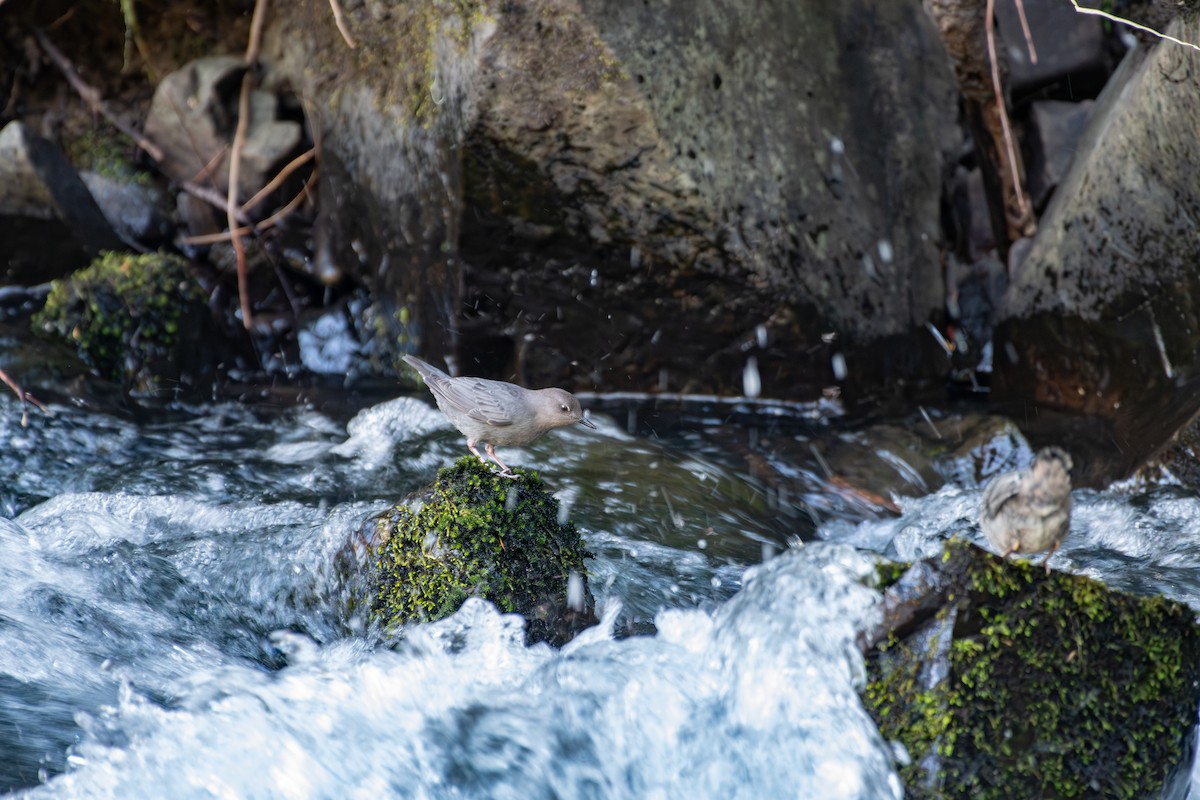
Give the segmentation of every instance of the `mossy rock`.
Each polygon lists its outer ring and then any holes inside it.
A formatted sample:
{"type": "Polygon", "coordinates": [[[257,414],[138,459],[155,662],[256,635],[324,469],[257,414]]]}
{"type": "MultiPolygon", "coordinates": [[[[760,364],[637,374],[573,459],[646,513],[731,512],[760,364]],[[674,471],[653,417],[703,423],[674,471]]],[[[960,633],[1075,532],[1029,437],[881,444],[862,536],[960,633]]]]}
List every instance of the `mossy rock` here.
{"type": "Polygon", "coordinates": [[[206,370],[198,355],[204,351],[202,332],[210,328],[206,297],[182,258],[166,254],[134,255],[107,251],[85,268],[64,279],[54,281],[44,308],[33,319],[34,328],[75,345],[82,359],[101,376],[141,395],[180,389],[180,383],[194,385],[206,370]]]}
{"type": "Polygon", "coordinates": [[[566,642],[578,629],[594,622],[583,562],[590,557],[575,526],[559,520],[559,506],[536,473],[516,468],[517,479],[506,478],[469,455],[451,467],[440,470],[436,480],[415,505],[398,505],[374,520],[376,562],[373,613],[386,626],[443,619],[456,611],[469,596],[481,597],[495,604],[501,611],[525,615],[527,641],[566,642]],[[584,580],[585,609],[571,611],[567,604],[567,584],[573,571],[584,580]]]}
{"type": "Polygon", "coordinates": [[[1086,577],[1046,572],[1022,560],[1003,561],[961,541],[950,542],[937,568],[946,579],[940,587],[946,600],[935,613],[895,633],[869,654],[865,704],[885,737],[902,742],[912,760],[900,770],[909,798],[1071,798],[1082,797],[1137,798],[1155,796],[1189,775],[1200,691],[1200,634],[1190,607],[1158,597],[1137,597],[1111,590],[1086,577]]]}

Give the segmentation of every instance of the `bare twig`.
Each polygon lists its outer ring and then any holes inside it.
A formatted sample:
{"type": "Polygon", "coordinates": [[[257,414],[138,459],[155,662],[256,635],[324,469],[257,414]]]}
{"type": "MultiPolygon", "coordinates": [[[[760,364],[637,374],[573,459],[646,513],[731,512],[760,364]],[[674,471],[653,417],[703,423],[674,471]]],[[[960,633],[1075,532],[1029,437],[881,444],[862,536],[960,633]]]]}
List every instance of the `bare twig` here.
{"type": "Polygon", "coordinates": [[[1016,8],[1029,54],[1031,63],[1036,64],[1038,59],[1024,7],[1024,0],[1016,0],[1016,8]]]}
{"type": "MultiPolygon", "coordinates": [[[[0,381],[3,381],[14,393],[22,403],[22,427],[28,426],[28,418],[27,405],[32,404],[48,416],[53,416],[46,406],[40,401],[32,395],[27,392],[7,374],[4,370],[0,369],[0,381]]],[[[0,4],[4,1],[0,0],[0,4]]]]}
{"type": "MultiPolygon", "coordinates": [[[[236,221],[237,193],[240,176],[241,153],[244,143],[248,126],[252,85],[254,81],[252,68],[247,70],[242,83],[238,109],[238,120],[232,145],[228,180],[226,213],[228,229],[232,232],[237,228],[236,221]]],[[[245,250],[241,235],[232,235],[231,241],[235,251],[239,298],[244,326],[248,331],[252,325],[245,250]]]]}
{"type": "Polygon", "coordinates": [[[41,48],[63,73],[70,84],[93,112],[102,115],[115,127],[130,138],[156,162],[161,162],[164,157],[163,151],[147,139],[139,132],[119,119],[104,103],[98,90],[86,83],[79,75],[69,60],[49,39],[41,30],[34,28],[33,33],[41,48]]]}
{"type": "MultiPolygon", "coordinates": [[[[250,109],[250,97],[256,80],[255,67],[261,45],[261,38],[267,4],[266,0],[256,0],[251,23],[250,35],[245,57],[247,68],[242,82],[238,108],[238,120],[231,148],[227,196],[227,225],[231,232],[237,229],[237,194],[240,175],[241,155],[249,123],[250,109]]],[[[244,327],[250,331],[252,324],[245,251],[241,236],[234,234],[231,240],[235,251],[239,298],[244,327]]]]}
{"type": "Polygon", "coordinates": [[[315,170],[300,192],[286,205],[278,211],[260,222],[252,225],[245,225],[234,230],[211,234],[204,234],[185,237],[181,240],[188,245],[206,245],[229,241],[235,236],[245,236],[254,233],[261,233],[278,224],[298,206],[309,194],[317,176],[315,170]]]}
{"type": "Polygon", "coordinates": [[[334,17],[336,25],[346,43],[351,49],[355,49],[357,45],[347,28],[339,0],[329,0],[334,17]]]}
{"type": "Polygon", "coordinates": [[[198,182],[210,178],[227,152],[228,146],[222,146],[203,168],[202,168],[192,177],[192,182],[198,182]]]}
{"type": "MultiPolygon", "coordinates": [[[[118,130],[127,136],[156,163],[162,163],[165,158],[163,151],[147,138],[120,120],[110,111],[97,90],[82,79],[70,61],[46,36],[42,31],[34,29],[33,33],[41,48],[60,70],[77,93],[90,109],[106,118],[118,130]]],[[[226,199],[214,190],[189,181],[179,182],[180,189],[213,205],[220,210],[228,212],[226,199]]],[[[248,219],[238,210],[236,214],[239,222],[245,223],[248,219]]]]}
{"type": "Polygon", "coordinates": [[[1017,210],[1022,220],[1031,219],[1032,215],[1022,183],[1012,134],[1005,105],[996,53],[994,29],[994,0],[987,0],[985,15],[985,26],[988,54],[991,67],[991,74],[996,111],[1002,130],[1002,136],[1012,183],[1012,194],[1017,204],[1017,210]]]}
{"type": "Polygon", "coordinates": [[[1095,15],[1126,26],[1139,30],[1170,42],[1200,51],[1200,45],[1174,37],[1128,19],[1117,16],[1101,9],[1092,8],[1080,6],[1076,0],[1071,0],[1076,12],[1083,14],[1095,15]]]}
{"type": "Polygon", "coordinates": [[[241,212],[248,212],[269,195],[295,170],[312,160],[315,156],[315,148],[310,148],[309,150],[292,160],[265,186],[241,206],[241,212]]]}

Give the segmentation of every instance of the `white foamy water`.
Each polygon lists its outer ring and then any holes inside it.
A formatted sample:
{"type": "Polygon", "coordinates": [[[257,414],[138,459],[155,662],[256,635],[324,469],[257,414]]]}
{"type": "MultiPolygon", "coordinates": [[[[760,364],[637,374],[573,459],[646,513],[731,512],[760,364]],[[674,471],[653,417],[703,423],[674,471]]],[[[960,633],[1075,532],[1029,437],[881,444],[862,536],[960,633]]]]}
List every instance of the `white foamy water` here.
{"type": "MultiPolygon", "coordinates": [[[[347,594],[332,566],[336,552],[366,519],[425,483],[464,447],[429,406],[399,400],[366,410],[347,428],[310,410],[263,420],[242,409],[221,406],[158,425],[136,425],[66,410],[21,430],[1,400],[0,431],[12,444],[0,457],[0,500],[19,513],[0,521],[0,787],[34,798],[380,798],[900,798],[892,745],[882,740],[857,698],[865,676],[853,633],[874,616],[878,593],[862,585],[877,552],[904,559],[935,553],[949,534],[982,541],[974,522],[980,487],[959,480],[920,500],[900,498],[900,519],[866,522],[830,521],[818,531],[824,541],[788,549],[764,565],[750,566],[773,528],[755,518],[771,512],[728,471],[645,440],[631,440],[602,418],[600,432],[571,430],[515,454],[541,470],[596,555],[587,572],[606,621],[561,650],[523,644],[520,619],[472,601],[450,619],[388,637],[346,609],[347,594]]],[[[1191,493],[1162,488],[1149,493],[1077,492],[1071,537],[1051,563],[1130,590],[1162,592],[1195,606],[1200,602],[1200,502],[1191,493]]]]}

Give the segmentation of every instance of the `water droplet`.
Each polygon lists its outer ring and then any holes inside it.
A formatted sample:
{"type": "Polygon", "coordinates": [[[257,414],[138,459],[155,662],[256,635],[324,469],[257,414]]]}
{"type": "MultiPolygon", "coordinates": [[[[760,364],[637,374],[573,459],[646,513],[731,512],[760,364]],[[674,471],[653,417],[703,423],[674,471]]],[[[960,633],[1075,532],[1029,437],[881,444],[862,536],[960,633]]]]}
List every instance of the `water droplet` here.
{"type": "Polygon", "coordinates": [[[886,239],[881,239],[877,244],[877,252],[882,263],[889,264],[893,262],[894,252],[891,243],[886,239]]]}
{"type": "Polygon", "coordinates": [[[839,381],[845,380],[848,373],[845,358],[842,353],[834,353],[831,359],[831,366],[835,379],[839,381]]]}
{"type": "Polygon", "coordinates": [[[767,326],[760,324],[756,326],[755,332],[757,344],[759,348],[765,348],[768,343],[768,335],[767,326]]]}
{"type": "Polygon", "coordinates": [[[573,570],[569,572],[567,584],[567,592],[566,594],[568,607],[576,611],[580,611],[584,609],[586,600],[585,585],[582,576],[577,572],[573,570]]]}
{"type": "Polygon", "coordinates": [[[843,141],[838,137],[833,137],[831,140],[829,145],[831,153],[838,156],[843,155],[845,151],[845,146],[843,141]]]}
{"type": "Polygon", "coordinates": [[[760,396],[761,392],[761,378],[758,369],[757,361],[756,357],[752,356],[748,358],[743,371],[743,392],[746,397],[751,398],[756,398],[760,396]]]}

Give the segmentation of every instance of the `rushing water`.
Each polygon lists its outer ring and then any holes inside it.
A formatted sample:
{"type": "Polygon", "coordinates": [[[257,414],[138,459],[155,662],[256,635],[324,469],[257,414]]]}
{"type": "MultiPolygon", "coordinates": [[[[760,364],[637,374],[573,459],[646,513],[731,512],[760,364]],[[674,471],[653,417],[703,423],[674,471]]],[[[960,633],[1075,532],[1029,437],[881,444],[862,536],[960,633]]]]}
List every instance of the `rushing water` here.
{"type": "MultiPolygon", "coordinates": [[[[602,417],[600,431],[568,430],[507,454],[517,466],[538,465],[597,555],[588,571],[604,622],[560,650],[523,646],[520,620],[475,600],[441,623],[413,627],[397,642],[347,612],[332,557],[366,519],[417,488],[465,448],[426,402],[403,398],[368,409],[349,421],[300,408],[269,413],[233,406],[183,410],[141,425],[63,407],[22,429],[16,404],[1,400],[0,518],[0,787],[40,798],[335,798],[350,797],[607,798],[739,797],[892,798],[902,794],[893,766],[897,753],[878,733],[858,701],[864,666],[853,645],[853,632],[875,613],[876,593],[862,584],[877,552],[907,558],[934,551],[950,533],[979,537],[972,523],[980,489],[947,463],[945,487],[920,499],[899,499],[903,516],[880,522],[828,517],[816,534],[782,518],[734,468],[694,440],[636,439],[602,417]],[[808,541],[758,564],[791,526],[808,541]]],[[[1200,500],[1188,493],[1162,488],[1151,491],[1079,492],[1071,538],[1053,563],[1130,590],[1163,592],[1200,608],[1200,500]]]]}

